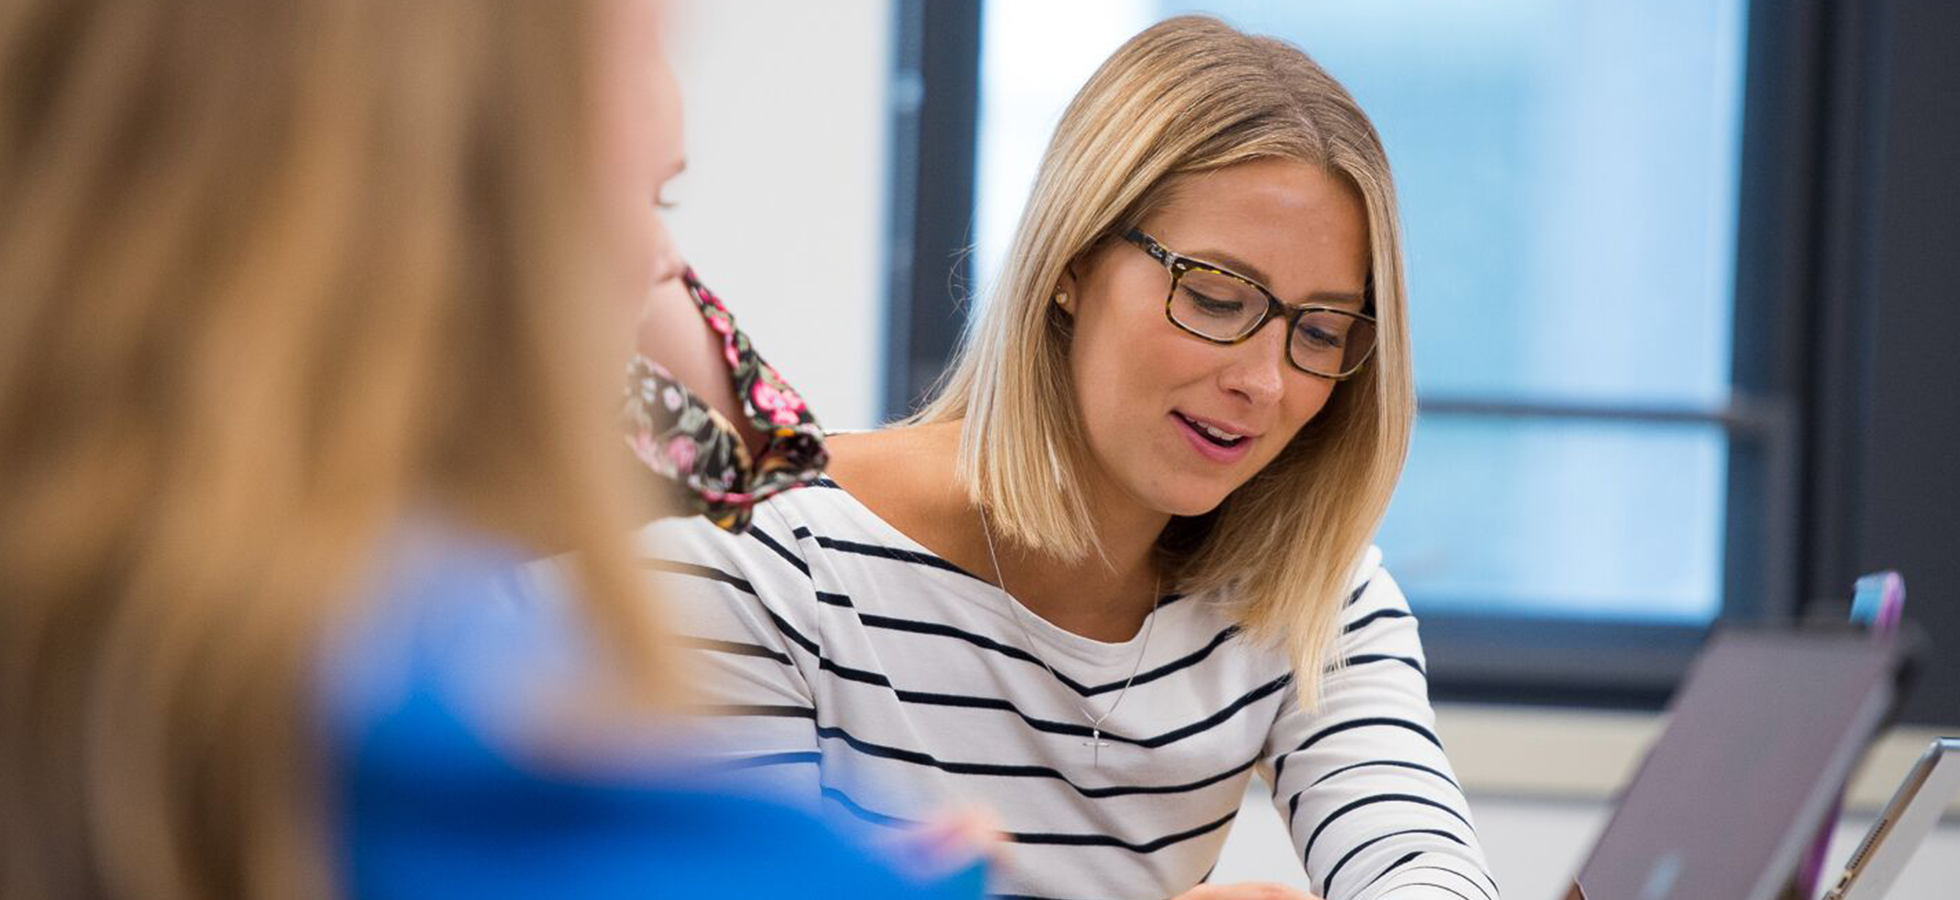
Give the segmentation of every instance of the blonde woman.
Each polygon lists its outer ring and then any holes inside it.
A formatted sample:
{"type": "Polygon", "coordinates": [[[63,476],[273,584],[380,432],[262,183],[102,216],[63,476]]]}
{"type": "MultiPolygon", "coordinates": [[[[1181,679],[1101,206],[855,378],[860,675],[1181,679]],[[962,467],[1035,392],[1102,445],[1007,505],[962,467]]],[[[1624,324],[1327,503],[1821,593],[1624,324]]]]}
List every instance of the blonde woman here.
{"type": "Polygon", "coordinates": [[[660,656],[646,654],[647,610],[625,540],[642,489],[617,436],[617,384],[642,296],[675,271],[654,200],[680,163],[677,105],[657,43],[658,8],[645,0],[482,3],[478,0],[0,0],[0,799],[0,896],[18,898],[814,896],[836,898],[962,896],[959,884],[917,885],[785,808],[697,791],[662,773],[600,767],[643,742],[600,729],[677,701],[660,656]],[[577,603],[544,603],[524,561],[566,552],[577,603]]]}
{"type": "Polygon", "coordinates": [[[1462,793],[1434,733],[1415,621],[1370,541],[1399,473],[1414,410],[1396,206],[1382,143],[1348,93],[1296,48],[1203,18],[1175,18],[1143,31],[1108,59],[1068,107],[1047,152],[998,290],[983,309],[937,401],[899,428],[832,439],[832,483],[778,498],[739,538],[693,522],[655,526],[653,554],[679,621],[720,676],[703,683],[754,772],[842,819],[887,827],[947,801],[988,804],[1014,844],[992,889],[1032,898],[1299,897],[1275,885],[1204,885],[1253,771],[1265,775],[1314,891],[1331,900],[1496,899],[1462,793]]]}

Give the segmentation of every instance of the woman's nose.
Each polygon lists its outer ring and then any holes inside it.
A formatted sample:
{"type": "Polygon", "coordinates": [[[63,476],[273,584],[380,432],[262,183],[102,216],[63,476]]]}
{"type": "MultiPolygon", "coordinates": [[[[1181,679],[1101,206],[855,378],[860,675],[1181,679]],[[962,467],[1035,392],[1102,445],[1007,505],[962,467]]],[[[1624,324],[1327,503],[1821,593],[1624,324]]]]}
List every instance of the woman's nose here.
{"type": "Polygon", "coordinates": [[[1285,339],[1287,328],[1285,321],[1268,321],[1257,333],[1243,343],[1229,348],[1230,362],[1220,377],[1220,385],[1227,390],[1240,395],[1253,404],[1266,405],[1277,403],[1284,389],[1285,371],[1287,367],[1285,339]]]}

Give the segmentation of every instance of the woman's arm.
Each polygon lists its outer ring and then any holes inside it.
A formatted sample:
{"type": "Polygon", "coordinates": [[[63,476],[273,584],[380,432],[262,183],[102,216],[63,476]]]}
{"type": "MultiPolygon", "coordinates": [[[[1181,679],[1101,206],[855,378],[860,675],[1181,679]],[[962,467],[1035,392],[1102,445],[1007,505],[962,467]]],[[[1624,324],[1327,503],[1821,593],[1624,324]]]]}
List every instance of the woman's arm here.
{"type": "Polygon", "coordinates": [[[1320,708],[1304,713],[1291,691],[1266,745],[1277,805],[1316,890],[1331,900],[1499,900],[1464,798],[1435,732],[1417,626],[1398,587],[1384,570],[1371,565],[1367,581],[1356,590],[1342,614],[1343,632],[1339,647],[1346,665],[1327,676],[1320,708]]]}

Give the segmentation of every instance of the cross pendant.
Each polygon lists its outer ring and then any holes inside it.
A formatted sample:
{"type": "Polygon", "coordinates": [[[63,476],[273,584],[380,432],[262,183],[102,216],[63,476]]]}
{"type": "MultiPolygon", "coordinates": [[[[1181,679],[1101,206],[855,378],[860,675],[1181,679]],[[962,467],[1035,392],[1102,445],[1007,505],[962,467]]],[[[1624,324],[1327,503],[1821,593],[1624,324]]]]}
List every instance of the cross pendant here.
{"type": "Polygon", "coordinates": [[[1084,742],[1083,745],[1093,748],[1092,760],[1095,767],[1100,769],[1100,750],[1102,746],[1108,745],[1109,742],[1100,739],[1100,729],[1092,729],[1092,740],[1088,742],[1084,742]]]}

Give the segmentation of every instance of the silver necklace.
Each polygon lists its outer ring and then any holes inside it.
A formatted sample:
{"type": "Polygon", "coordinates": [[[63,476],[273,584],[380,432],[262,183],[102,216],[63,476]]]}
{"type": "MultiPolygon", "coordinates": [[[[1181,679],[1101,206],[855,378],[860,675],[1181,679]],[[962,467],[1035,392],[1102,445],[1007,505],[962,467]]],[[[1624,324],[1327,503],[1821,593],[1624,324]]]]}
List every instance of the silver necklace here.
{"type": "MultiPolygon", "coordinates": [[[[1082,715],[1091,724],[1091,740],[1082,745],[1092,748],[1092,760],[1095,767],[1100,769],[1100,748],[1110,743],[1101,739],[1102,725],[1119,707],[1134,680],[1144,658],[1161,603],[1161,575],[1153,586],[1153,605],[1145,627],[1143,639],[1131,672],[1112,704],[1100,715],[1092,715],[1081,697],[1076,697],[1075,702],[1082,715]]],[[[1029,653],[1060,685],[1068,686],[1047,662],[1035,652],[1036,645],[1016,607],[1016,603],[1005,585],[985,511],[981,509],[980,514],[983,533],[998,585],[1011,616],[1022,634],[1029,653]]]]}

